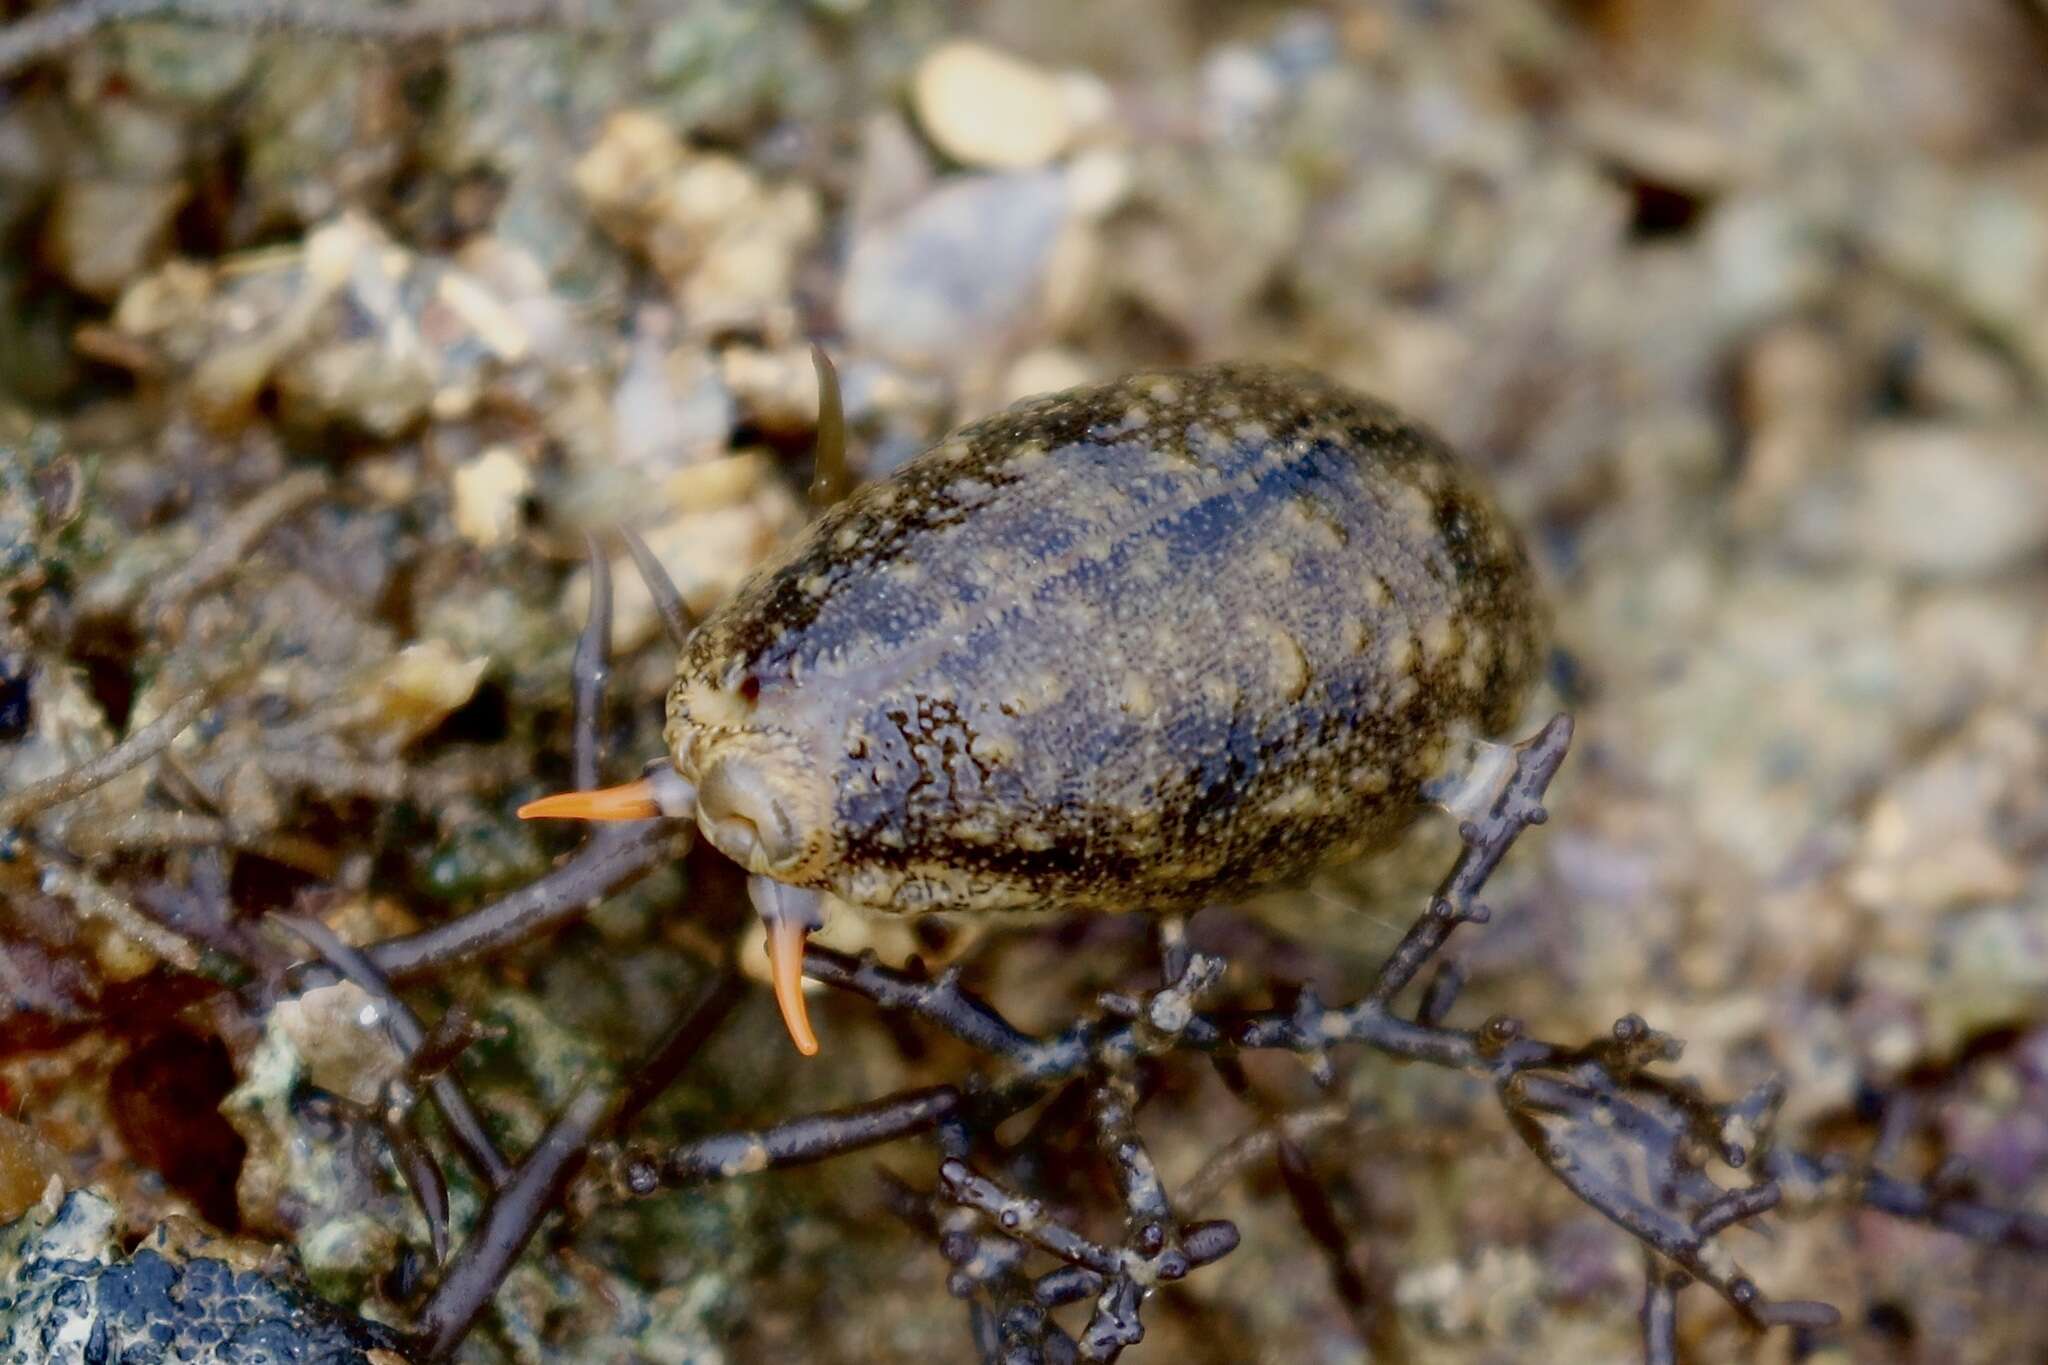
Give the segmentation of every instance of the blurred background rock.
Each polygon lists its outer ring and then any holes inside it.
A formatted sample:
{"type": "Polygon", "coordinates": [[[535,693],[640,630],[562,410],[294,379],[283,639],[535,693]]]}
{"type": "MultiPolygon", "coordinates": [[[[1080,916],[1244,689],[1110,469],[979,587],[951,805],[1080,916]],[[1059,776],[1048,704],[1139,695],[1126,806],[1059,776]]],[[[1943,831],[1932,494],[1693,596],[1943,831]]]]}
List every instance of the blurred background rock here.
{"type": "MultiPolygon", "coordinates": [[[[1490,473],[1531,538],[1559,612],[1549,696],[1580,723],[1550,828],[1509,860],[1493,925],[1462,940],[1470,1016],[1511,1009],[1548,1037],[1594,1036],[1631,1008],[1689,1042],[1684,1067],[1722,1094],[1782,1072],[1788,1129],[1916,1168],[1957,1155],[2023,1204],[2048,1209],[2048,13],[2038,0],[1381,0],[1329,5],[1075,0],[577,0],[507,32],[386,42],[171,19],[104,26],[53,51],[2,54],[0,96],[0,792],[97,753],[194,686],[194,660],[262,639],[260,685],[170,752],[219,803],[217,839],[112,838],[150,806],[143,783],[113,784],[43,831],[116,895],[244,932],[248,918],[317,889],[358,939],[452,912],[531,876],[565,845],[508,813],[565,771],[566,659],[588,590],[576,565],[586,528],[638,527],[700,610],[798,524],[815,391],[808,340],[838,358],[859,461],[881,473],[949,426],[1030,394],[1146,366],[1241,356],[1306,363],[1430,419],[1490,473]],[[252,499],[309,470],[314,481],[217,581],[150,594],[252,499]]],[[[294,1028],[161,992],[164,953],[69,909],[60,887],[0,883],[5,1108],[34,1127],[13,1164],[108,1193],[131,1236],[174,1212],[296,1247],[322,1293],[390,1319],[425,1235],[389,1168],[295,1140],[344,1130],[294,1028]]],[[[1470,1085],[1365,1062],[1349,1069],[1344,1123],[1316,1147],[1372,1301],[1348,1313],[1268,1173],[1213,1200],[1246,1234],[1227,1268],[1161,1297],[1140,1359],[1212,1361],[1632,1359],[1636,1250],[1536,1169],[1470,1085]]],[[[883,1216],[871,1159],[601,1216],[563,1253],[528,1258],[465,1360],[958,1359],[964,1331],[931,1248],[883,1216]]],[[[576,1070],[624,1055],[702,975],[717,942],[667,873],[615,902],[553,952],[446,985],[501,1030],[482,1088],[526,1139],[576,1070]]],[[[1758,1280],[1846,1310],[1830,1359],[2010,1362],[2048,1355],[2047,1271],[1926,1230],[1844,1213],[1744,1244],[1758,1280]]],[[[657,1134],[843,1102],[942,1071],[955,1052],[906,1047],[858,1001],[833,999],[828,1063],[793,1066],[759,999],[655,1118],[657,1134]]],[[[1248,993],[1292,972],[1345,999],[1396,938],[1447,845],[1425,833],[1415,861],[1356,868],[1264,907],[1291,947],[1232,920],[1209,926],[1248,993]]],[[[974,945],[976,979],[1022,1023],[1057,1021],[1144,958],[1130,926],[1021,929],[974,945]]],[[[621,560],[615,754],[653,753],[669,661],[650,603],[621,560]]],[[[1192,1069],[1148,1109],[1148,1135],[1173,1185],[1252,1120],[1192,1069]]],[[[1688,1301],[1688,1360],[1759,1359],[1732,1317],[1688,1301]]],[[[1320,1103],[1290,1061],[1251,1059],[1275,1104],[1320,1103]]],[[[14,2],[0,11],[25,27],[61,8],[14,2]]]]}

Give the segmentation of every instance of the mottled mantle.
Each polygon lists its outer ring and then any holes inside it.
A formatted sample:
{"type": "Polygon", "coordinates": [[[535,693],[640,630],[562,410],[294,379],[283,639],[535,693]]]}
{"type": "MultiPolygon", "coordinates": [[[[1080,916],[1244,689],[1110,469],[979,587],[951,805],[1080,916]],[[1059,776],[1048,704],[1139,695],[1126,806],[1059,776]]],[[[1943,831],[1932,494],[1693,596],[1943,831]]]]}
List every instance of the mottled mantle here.
{"type": "Polygon", "coordinates": [[[758,871],[887,910],[1190,907],[1301,874],[1384,841],[1408,823],[1452,739],[1508,724],[1538,666],[1542,617],[1523,546],[1477,481],[1438,439],[1385,406],[1304,371],[1229,365],[1141,375],[1032,400],[963,429],[831,511],[702,626],[681,656],[666,733],[678,767],[693,780],[731,762],[772,793],[790,856],[758,871]]]}

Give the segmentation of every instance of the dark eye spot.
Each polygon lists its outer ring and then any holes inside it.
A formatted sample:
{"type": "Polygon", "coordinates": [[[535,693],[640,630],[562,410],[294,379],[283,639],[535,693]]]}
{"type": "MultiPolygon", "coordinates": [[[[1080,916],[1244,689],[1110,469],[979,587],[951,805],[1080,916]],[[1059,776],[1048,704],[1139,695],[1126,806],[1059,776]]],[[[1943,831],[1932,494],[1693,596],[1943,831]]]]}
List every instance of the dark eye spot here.
{"type": "Polygon", "coordinates": [[[753,675],[748,675],[741,680],[738,686],[738,693],[741,699],[750,706],[757,702],[761,691],[761,683],[758,677],[753,675]]]}

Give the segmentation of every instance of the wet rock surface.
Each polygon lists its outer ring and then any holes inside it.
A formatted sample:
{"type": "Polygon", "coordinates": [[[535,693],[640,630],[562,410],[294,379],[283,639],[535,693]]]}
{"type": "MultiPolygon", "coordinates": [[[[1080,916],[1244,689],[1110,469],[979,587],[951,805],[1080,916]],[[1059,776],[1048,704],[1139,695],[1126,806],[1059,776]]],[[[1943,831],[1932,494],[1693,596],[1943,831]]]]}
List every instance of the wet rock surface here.
{"type": "Polygon", "coordinates": [[[125,1256],[115,1246],[113,1208],[90,1192],[78,1191],[49,1199],[0,1232],[0,1293],[8,1301],[0,1335],[0,1359],[12,1365],[86,1365],[101,1361],[179,1360],[221,1365],[264,1365],[285,1359],[313,1365],[405,1365],[396,1333],[341,1312],[296,1283],[283,1263],[250,1264],[251,1246],[222,1242],[195,1228],[165,1226],[125,1256]]]}

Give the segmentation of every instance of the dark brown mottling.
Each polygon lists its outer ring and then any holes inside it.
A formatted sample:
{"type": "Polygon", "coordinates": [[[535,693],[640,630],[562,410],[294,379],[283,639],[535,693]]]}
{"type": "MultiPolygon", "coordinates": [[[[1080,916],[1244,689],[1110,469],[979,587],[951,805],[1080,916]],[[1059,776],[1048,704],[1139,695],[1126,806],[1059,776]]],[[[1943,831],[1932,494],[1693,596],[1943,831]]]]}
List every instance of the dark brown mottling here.
{"type": "Polygon", "coordinates": [[[1475,477],[1437,439],[1382,404],[1303,371],[1228,365],[1150,374],[1034,399],[963,429],[830,511],[701,627],[683,653],[669,701],[668,739],[679,770],[695,782],[723,763],[771,798],[782,851],[753,870],[878,909],[1179,908],[1215,901],[1384,843],[1410,821],[1452,740],[1510,724],[1538,667],[1542,616],[1523,546],[1475,477]]]}

